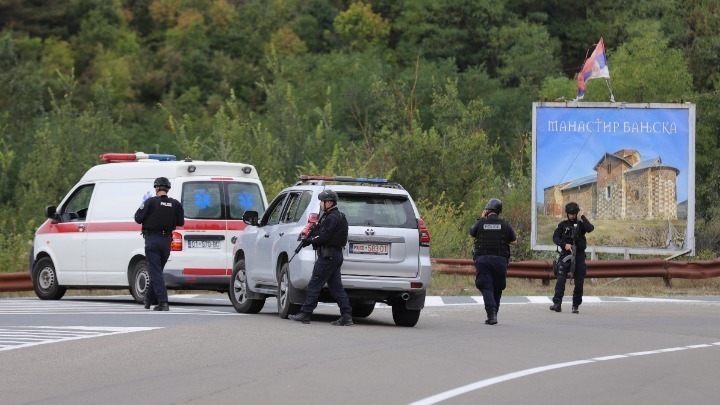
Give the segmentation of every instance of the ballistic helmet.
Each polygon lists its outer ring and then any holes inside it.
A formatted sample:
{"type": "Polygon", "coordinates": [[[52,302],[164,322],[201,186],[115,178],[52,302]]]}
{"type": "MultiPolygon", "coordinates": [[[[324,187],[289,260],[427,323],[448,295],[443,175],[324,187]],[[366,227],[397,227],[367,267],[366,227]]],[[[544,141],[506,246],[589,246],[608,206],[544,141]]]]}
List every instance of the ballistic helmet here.
{"type": "Polygon", "coordinates": [[[492,211],[498,214],[502,213],[502,203],[499,199],[493,198],[491,198],[488,202],[485,207],[485,210],[492,211]]]}
{"type": "Polygon", "coordinates": [[[337,204],[338,198],[337,194],[332,190],[330,189],[325,189],[327,190],[323,190],[318,196],[319,201],[331,201],[337,204]]]}
{"type": "Polygon", "coordinates": [[[565,210],[566,214],[572,214],[576,215],[578,214],[580,209],[578,204],[574,202],[570,202],[565,206],[565,210]]]}
{"type": "Polygon", "coordinates": [[[165,177],[158,177],[154,182],[154,187],[158,187],[159,188],[168,190],[171,188],[171,184],[169,180],[165,177]]]}

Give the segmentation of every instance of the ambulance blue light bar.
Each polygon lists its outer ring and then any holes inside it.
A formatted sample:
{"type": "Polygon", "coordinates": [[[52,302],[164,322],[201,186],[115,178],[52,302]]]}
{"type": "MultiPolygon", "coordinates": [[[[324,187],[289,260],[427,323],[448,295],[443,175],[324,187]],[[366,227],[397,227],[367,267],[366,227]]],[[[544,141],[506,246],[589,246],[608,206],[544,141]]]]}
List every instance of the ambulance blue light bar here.
{"type": "Polygon", "coordinates": [[[175,161],[177,156],[166,154],[148,154],[141,152],[137,152],[135,153],[107,153],[99,156],[99,158],[107,163],[120,162],[130,162],[142,160],[174,161],[175,161]]]}

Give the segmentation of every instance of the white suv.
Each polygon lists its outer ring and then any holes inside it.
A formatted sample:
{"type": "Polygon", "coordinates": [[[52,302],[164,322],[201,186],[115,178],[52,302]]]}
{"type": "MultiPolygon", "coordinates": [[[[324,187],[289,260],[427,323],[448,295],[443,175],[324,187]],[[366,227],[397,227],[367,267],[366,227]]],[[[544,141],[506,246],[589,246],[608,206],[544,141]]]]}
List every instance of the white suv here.
{"type": "MultiPolygon", "coordinates": [[[[351,302],[354,317],[367,317],[373,312],[376,302],[384,302],[391,306],[395,325],[412,327],[417,323],[424,301],[431,274],[429,249],[430,235],[409,193],[397,184],[389,184],[387,180],[341,177],[301,176],[294,186],[284,189],[270,204],[261,219],[256,212],[247,211],[242,218],[249,225],[239,237],[234,248],[234,264],[229,295],[235,309],[242,313],[257,313],[262,309],[267,296],[276,296],[279,315],[282,319],[298,312],[305,300],[306,291],[316,258],[315,251],[310,247],[303,248],[294,256],[302,236],[307,234],[309,227],[317,220],[320,206],[317,196],[328,187],[338,194],[338,208],[346,216],[349,226],[348,242],[343,251],[342,282],[351,302]]],[[[334,302],[325,288],[319,299],[324,302],[334,302]]]]}

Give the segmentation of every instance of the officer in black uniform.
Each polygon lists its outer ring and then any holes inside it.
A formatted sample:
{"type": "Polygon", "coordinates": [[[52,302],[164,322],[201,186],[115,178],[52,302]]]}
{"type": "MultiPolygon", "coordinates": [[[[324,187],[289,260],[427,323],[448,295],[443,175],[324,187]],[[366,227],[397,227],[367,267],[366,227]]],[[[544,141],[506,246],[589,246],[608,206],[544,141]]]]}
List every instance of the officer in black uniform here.
{"type": "Polygon", "coordinates": [[[159,303],[153,309],[157,311],[169,311],[167,291],[163,277],[163,270],[170,254],[173,230],[178,226],[184,226],[184,211],[180,202],[167,196],[167,193],[171,187],[170,181],[164,177],[159,177],[154,182],[154,187],[156,191],[156,196],[147,199],[136,212],[134,218],[136,222],[142,224],[142,233],[145,240],[145,253],[150,279],[150,284],[146,289],[144,305],[147,310],[155,300],[159,303]]]}
{"type": "Polygon", "coordinates": [[[470,229],[470,235],[475,238],[475,247],[473,255],[476,268],[476,287],[482,292],[487,318],[484,324],[493,325],[498,323],[497,318],[502,292],[506,287],[506,277],[510,254],[510,244],[517,245],[517,237],[510,223],[499,218],[502,208],[502,201],[492,197],[487,203],[482,215],[470,229]]]}
{"type": "Polygon", "coordinates": [[[572,303],[572,313],[579,313],[579,307],[582,301],[584,281],[586,274],[586,258],[585,251],[587,244],[585,234],[593,231],[594,227],[584,215],[580,214],[580,222],[578,219],[578,215],[580,208],[576,202],[571,202],[566,205],[565,210],[567,216],[567,220],[561,221],[554,232],[553,237],[553,241],[560,249],[560,255],[558,260],[561,265],[560,271],[558,271],[553,304],[550,308],[551,311],[561,312],[561,305],[565,290],[566,281],[568,277],[574,278],[575,287],[574,287],[572,303]],[[574,242],[576,248],[575,269],[574,275],[569,272],[571,265],[570,260],[562,260],[572,254],[572,247],[574,242]],[[573,232],[577,226],[575,242],[573,240],[573,232]]]}
{"type": "Polygon", "coordinates": [[[303,247],[311,245],[317,252],[318,257],[314,266],[312,276],[307,289],[306,301],[298,314],[290,315],[289,319],[309,325],[312,312],[317,306],[320,293],[323,287],[327,283],[332,297],[336,300],[341,312],[341,317],[330,324],[337,326],[353,326],[352,313],[352,308],[341,281],[341,266],[343,262],[343,249],[347,242],[349,226],[344,214],[337,209],[338,196],[333,190],[327,189],[318,195],[324,214],[309,236],[302,240],[303,247]]]}

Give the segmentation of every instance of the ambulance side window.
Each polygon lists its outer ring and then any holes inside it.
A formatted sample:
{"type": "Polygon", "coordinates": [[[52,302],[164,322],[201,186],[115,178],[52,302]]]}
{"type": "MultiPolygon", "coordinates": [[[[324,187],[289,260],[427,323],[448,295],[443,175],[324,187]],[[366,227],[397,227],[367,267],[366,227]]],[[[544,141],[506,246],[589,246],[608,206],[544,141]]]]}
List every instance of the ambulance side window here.
{"type": "Polygon", "coordinates": [[[76,190],[66,204],[65,204],[60,213],[61,222],[82,222],[86,220],[90,203],[94,188],[94,184],[90,184],[82,187],[76,190]]]}
{"type": "Polygon", "coordinates": [[[94,222],[103,221],[115,221],[134,222],[134,214],[145,200],[155,195],[152,183],[146,180],[138,181],[102,182],[97,184],[95,188],[91,209],[92,214],[90,220],[94,222]]]}

